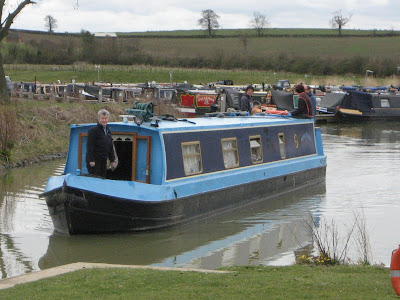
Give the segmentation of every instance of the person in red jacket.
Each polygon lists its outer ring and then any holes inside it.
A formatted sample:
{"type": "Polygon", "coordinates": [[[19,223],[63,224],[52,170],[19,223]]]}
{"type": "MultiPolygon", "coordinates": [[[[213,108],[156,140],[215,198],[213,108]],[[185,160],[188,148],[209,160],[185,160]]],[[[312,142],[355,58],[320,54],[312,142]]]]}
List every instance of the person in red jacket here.
{"type": "Polygon", "coordinates": [[[98,121],[97,125],[89,129],[88,134],[86,160],[87,167],[89,174],[105,178],[107,170],[107,159],[109,159],[111,163],[111,167],[114,167],[115,163],[115,158],[113,144],[110,130],[108,125],[109,113],[106,109],[101,109],[98,113],[98,121]]]}
{"type": "Polygon", "coordinates": [[[304,84],[300,84],[296,85],[295,90],[299,95],[298,102],[298,107],[290,112],[293,117],[307,119],[312,119],[314,116],[314,110],[312,102],[309,96],[305,93],[305,89],[303,85],[304,84]]]}

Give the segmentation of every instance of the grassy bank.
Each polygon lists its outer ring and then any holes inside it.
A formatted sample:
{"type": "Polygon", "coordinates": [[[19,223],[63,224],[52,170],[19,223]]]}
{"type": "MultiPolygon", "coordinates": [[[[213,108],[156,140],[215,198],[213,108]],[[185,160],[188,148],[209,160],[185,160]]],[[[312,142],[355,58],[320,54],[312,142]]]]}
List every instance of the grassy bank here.
{"type": "MultiPolygon", "coordinates": [[[[13,144],[9,146],[8,157],[0,156],[0,166],[11,165],[21,165],[34,161],[45,159],[47,155],[52,155],[56,153],[66,153],[69,140],[69,128],[71,124],[86,123],[96,122],[97,112],[100,108],[105,108],[111,112],[111,121],[116,121],[119,114],[123,112],[129,106],[120,104],[62,103],[46,101],[32,101],[15,99],[8,105],[0,105],[0,117],[6,112],[12,112],[12,116],[8,120],[9,130],[13,130],[8,139],[13,144]]],[[[5,125],[0,130],[0,136],[3,136],[5,125]]]]}
{"type": "Polygon", "coordinates": [[[286,267],[238,267],[227,269],[234,272],[225,274],[209,274],[190,272],[147,270],[115,269],[100,269],[84,270],[13,287],[9,289],[0,291],[0,299],[169,299],[391,299],[396,297],[391,285],[389,269],[378,267],[353,266],[315,267],[295,265],[286,267]]]}
{"type": "MultiPolygon", "coordinates": [[[[132,66],[110,65],[101,65],[100,80],[105,82],[122,83],[134,83],[150,81],[163,82],[170,82],[170,73],[172,73],[172,82],[182,82],[186,81],[191,84],[208,83],[223,79],[231,79],[236,84],[262,83],[263,82],[273,84],[280,79],[288,79],[292,83],[304,82],[317,85],[319,84],[326,85],[330,84],[349,85],[357,84],[366,86],[379,85],[398,85],[400,80],[398,76],[394,76],[382,78],[377,78],[358,76],[333,76],[301,75],[292,73],[259,71],[249,70],[228,70],[206,69],[156,67],[140,65],[132,66]]],[[[17,64],[17,65],[4,65],[6,74],[10,76],[13,81],[32,82],[36,81],[44,83],[51,83],[59,80],[69,83],[74,79],[81,83],[97,81],[98,73],[94,65],[87,64],[69,65],[39,65],[17,64]]]]}

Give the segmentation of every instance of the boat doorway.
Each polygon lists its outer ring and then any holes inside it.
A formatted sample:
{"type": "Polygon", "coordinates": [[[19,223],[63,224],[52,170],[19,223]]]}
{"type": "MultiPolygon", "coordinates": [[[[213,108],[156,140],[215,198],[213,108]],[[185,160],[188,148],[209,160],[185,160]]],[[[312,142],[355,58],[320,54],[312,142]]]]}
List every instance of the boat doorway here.
{"type": "MultiPolygon", "coordinates": [[[[107,179],[116,180],[138,181],[145,183],[150,183],[150,164],[151,142],[151,137],[147,136],[139,136],[135,133],[119,132],[114,132],[112,136],[116,154],[118,158],[118,167],[113,171],[107,169],[107,179]]],[[[88,174],[88,171],[86,167],[86,155],[87,133],[80,133],[79,139],[78,169],[80,169],[83,175],[88,174]]]]}
{"type": "Polygon", "coordinates": [[[107,175],[107,179],[120,180],[133,180],[132,174],[133,164],[132,160],[133,156],[133,142],[134,136],[124,135],[113,135],[113,142],[116,154],[118,158],[118,164],[117,168],[113,171],[108,168],[107,175]]]}

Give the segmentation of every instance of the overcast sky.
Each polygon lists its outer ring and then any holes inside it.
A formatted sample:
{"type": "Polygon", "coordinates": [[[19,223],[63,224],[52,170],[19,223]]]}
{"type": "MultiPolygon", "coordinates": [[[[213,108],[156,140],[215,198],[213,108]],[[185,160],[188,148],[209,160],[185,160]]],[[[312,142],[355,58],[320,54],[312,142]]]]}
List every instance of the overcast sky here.
{"type": "MultiPolygon", "coordinates": [[[[197,22],[203,9],[211,9],[220,16],[218,20],[221,28],[248,28],[254,11],[259,12],[267,16],[271,28],[329,28],[329,20],[333,17],[332,12],[341,9],[344,16],[352,14],[351,22],[344,28],[369,29],[389,29],[400,30],[400,0],[280,0],[276,1],[246,0],[193,1],[183,0],[52,0],[35,0],[37,4],[25,7],[12,26],[13,29],[46,30],[44,19],[46,15],[52,15],[57,21],[56,32],[79,32],[83,29],[93,32],[122,32],[199,29],[197,22]]],[[[12,8],[16,6],[17,0],[8,0],[8,6],[12,8]]]]}

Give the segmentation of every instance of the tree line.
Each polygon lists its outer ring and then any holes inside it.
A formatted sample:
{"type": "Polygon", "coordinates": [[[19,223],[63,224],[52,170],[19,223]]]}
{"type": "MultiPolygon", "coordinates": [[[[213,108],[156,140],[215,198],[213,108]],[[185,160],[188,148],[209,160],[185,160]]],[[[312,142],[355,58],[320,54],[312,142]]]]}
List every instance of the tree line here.
{"type": "MultiPolygon", "coordinates": [[[[206,31],[209,37],[214,37],[216,31],[220,26],[218,20],[221,17],[211,9],[206,9],[201,12],[201,17],[198,21],[198,25],[206,31]]],[[[249,26],[254,29],[259,37],[263,37],[265,30],[271,25],[266,15],[258,11],[254,11],[252,18],[250,21],[249,26]]],[[[341,10],[337,10],[332,13],[333,16],[329,23],[332,28],[338,28],[338,35],[342,37],[342,28],[348,23],[349,23],[352,17],[352,14],[346,15],[341,10]]]]}

